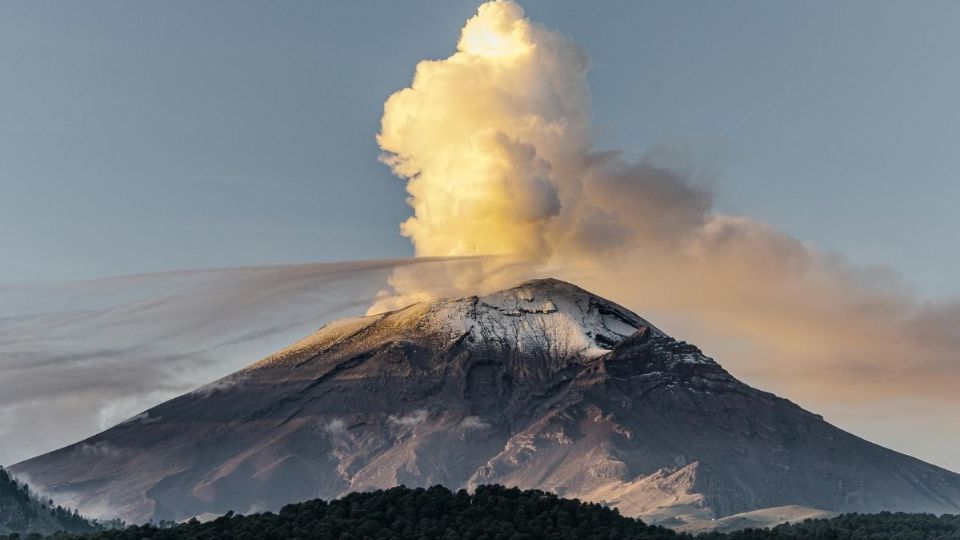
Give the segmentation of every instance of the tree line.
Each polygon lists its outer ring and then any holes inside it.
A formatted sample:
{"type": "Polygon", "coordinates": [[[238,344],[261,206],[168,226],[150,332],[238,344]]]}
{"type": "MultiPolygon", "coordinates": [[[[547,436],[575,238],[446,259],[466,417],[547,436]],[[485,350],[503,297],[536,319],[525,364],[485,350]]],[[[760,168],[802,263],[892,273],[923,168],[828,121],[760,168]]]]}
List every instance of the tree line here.
{"type": "MultiPolygon", "coordinates": [[[[333,501],[315,500],[285,506],[277,513],[269,512],[244,516],[232,512],[204,524],[194,519],[180,524],[167,523],[108,528],[85,532],[59,532],[45,538],[53,540],[291,540],[302,539],[362,540],[687,540],[695,537],[622,516],[615,510],[602,505],[561,498],[546,492],[489,485],[478,487],[473,494],[461,489],[455,492],[441,486],[411,489],[403,486],[374,492],[354,493],[333,501]]],[[[695,538],[706,540],[810,539],[815,540],[960,539],[960,516],[935,516],[927,514],[882,513],[878,514],[847,514],[831,519],[807,520],[801,523],[777,526],[772,529],[703,534],[695,538]]],[[[1,540],[35,540],[43,537],[37,534],[24,537],[19,535],[0,536],[1,540]]]]}

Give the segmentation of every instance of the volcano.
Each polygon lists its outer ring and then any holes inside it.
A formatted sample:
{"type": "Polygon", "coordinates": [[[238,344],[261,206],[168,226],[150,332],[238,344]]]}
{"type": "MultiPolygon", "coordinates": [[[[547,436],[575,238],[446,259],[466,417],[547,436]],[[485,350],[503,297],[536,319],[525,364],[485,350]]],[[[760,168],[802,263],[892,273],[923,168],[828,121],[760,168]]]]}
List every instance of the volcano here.
{"type": "Polygon", "coordinates": [[[860,439],[791,402],[740,382],[695,346],[672,338],[630,310],[561,281],[544,278],[488,295],[425,302],[380,315],[335,321],[295,344],[225,378],[160,405],[84,441],[15,465],[11,470],[39,490],[88,514],[137,521],[186,518],[212,513],[270,511],[292,502],[398,485],[467,488],[493,483],[546,490],[615,507],[623,514],[678,527],[774,508],[849,512],[900,511],[960,513],[960,475],[860,439]]]}

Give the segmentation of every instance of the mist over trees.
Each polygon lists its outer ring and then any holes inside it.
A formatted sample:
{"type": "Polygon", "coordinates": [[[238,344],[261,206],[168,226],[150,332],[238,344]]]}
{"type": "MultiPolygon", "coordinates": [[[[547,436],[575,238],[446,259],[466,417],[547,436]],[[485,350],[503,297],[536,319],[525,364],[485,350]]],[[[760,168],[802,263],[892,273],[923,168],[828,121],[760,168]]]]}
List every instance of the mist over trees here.
{"type": "Polygon", "coordinates": [[[0,466],[0,537],[15,538],[21,533],[37,535],[48,534],[58,531],[66,531],[72,533],[88,533],[102,530],[105,526],[82,517],[77,510],[56,505],[52,499],[44,499],[31,492],[28,485],[13,478],[4,468],[0,466]]]}

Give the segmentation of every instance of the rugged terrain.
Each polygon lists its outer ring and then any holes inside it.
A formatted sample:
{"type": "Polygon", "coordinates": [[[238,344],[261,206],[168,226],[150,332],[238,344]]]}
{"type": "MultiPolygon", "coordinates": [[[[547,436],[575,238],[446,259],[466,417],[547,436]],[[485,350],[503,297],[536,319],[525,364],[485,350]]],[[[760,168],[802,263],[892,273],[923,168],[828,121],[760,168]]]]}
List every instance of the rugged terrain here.
{"type": "Polygon", "coordinates": [[[537,280],[491,295],[416,304],[395,312],[332,323],[292,346],[230,376],[161,405],[89,439],[16,465],[13,470],[43,490],[91,515],[137,520],[180,519],[202,514],[276,509],[290,502],[397,485],[467,487],[493,483],[546,490],[617,507],[623,514],[678,527],[750,511],[791,505],[836,512],[893,510],[960,513],[960,475],[869,443],[839,429],[790,402],[741,383],[694,346],[671,338],[632,312],[562,281],[537,280]]]}

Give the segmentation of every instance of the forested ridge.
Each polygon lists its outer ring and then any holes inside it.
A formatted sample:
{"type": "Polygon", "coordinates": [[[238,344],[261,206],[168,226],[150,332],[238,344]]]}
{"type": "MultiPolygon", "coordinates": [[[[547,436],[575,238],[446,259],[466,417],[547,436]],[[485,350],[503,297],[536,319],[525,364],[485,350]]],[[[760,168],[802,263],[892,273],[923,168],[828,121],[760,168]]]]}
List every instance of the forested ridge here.
{"type": "Polygon", "coordinates": [[[697,539],[752,540],[781,539],[828,540],[925,540],[960,539],[960,515],[949,515],[937,516],[930,514],[881,512],[876,514],[845,514],[829,519],[806,520],[797,524],[781,525],[769,530],[744,530],[731,533],[702,535],[697,539]]]}
{"type": "Polygon", "coordinates": [[[100,529],[100,525],[85,519],[76,511],[56,505],[52,500],[42,500],[31,493],[27,485],[16,480],[2,467],[0,467],[0,536],[19,532],[41,534],[48,534],[57,531],[67,531],[77,533],[93,532],[100,529]]]}
{"type": "MultiPolygon", "coordinates": [[[[474,494],[462,490],[455,492],[440,486],[413,489],[402,487],[364,493],[355,493],[334,501],[314,500],[285,506],[278,512],[240,516],[232,512],[204,524],[195,520],[180,524],[153,524],[99,530],[82,534],[63,532],[47,537],[58,540],[157,540],[204,539],[273,540],[289,539],[376,540],[384,539],[491,540],[602,540],[691,539],[695,537],[625,517],[603,505],[566,499],[538,490],[522,490],[493,485],[478,487],[474,494]]],[[[878,514],[845,514],[829,520],[808,520],[798,524],[782,525],[769,530],[747,530],[730,533],[708,533],[695,538],[706,540],[802,539],[829,540],[888,539],[960,539],[960,516],[935,516],[926,514],[882,513],[878,514]]],[[[42,537],[35,534],[0,536],[4,540],[42,537]]]]}

